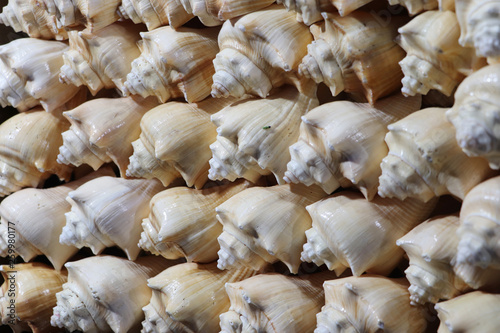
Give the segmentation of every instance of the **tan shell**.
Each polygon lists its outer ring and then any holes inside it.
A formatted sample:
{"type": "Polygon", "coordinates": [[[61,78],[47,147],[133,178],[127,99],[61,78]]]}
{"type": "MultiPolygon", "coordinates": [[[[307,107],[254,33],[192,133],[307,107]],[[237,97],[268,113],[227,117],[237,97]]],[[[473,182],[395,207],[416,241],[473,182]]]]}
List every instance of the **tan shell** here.
{"type": "Polygon", "coordinates": [[[319,104],[315,95],[299,93],[293,86],[285,86],[266,99],[256,98],[246,99],[225,108],[211,117],[212,122],[217,126],[217,134],[216,141],[210,145],[213,156],[210,160],[209,178],[213,180],[227,179],[233,181],[240,177],[255,182],[261,175],[274,174],[278,183],[283,185],[286,166],[290,159],[289,146],[297,141],[299,135],[300,117],[319,104]]]}
{"type": "Polygon", "coordinates": [[[389,0],[389,4],[392,5],[401,5],[405,7],[412,16],[424,11],[431,11],[438,8],[439,4],[438,5],[438,0],[389,0]]]}
{"type": "Polygon", "coordinates": [[[333,270],[339,275],[346,269],[350,268],[353,274],[358,276],[366,272],[384,275],[389,275],[402,259],[405,252],[396,245],[396,240],[427,218],[435,207],[436,200],[426,203],[413,199],[408,199],[404,201],[376,197],[371,201],[367,201],[359,192],[343,191],[305,207],[312,220],[312,227],[305,232],[307,239],[301,255],[301,261],[312,262],[319,266],[326,263],[328,269],[333,270]]]}
{"type": "Polygon", "coordinates": [[[218,28],[193,29],[189,28],[180,28],[176,30],[168,26],[157,28],[152,31],[140,33],[142,40],[140,44],[141,54],[132,63],[132,70],[127,76],[124,92],[126,94],[138,94],[143,97],[156,96],[161,104],[172,98],[182,97],[189,103],[200,101],[209,96],[212,83],[211,78],[215,71],[212,62],[219,50],[217,43],[218,28]]]}
{"type": "Polygon", "coordinates": [[[158,275],[148,280],[148,285],[153,291],[153,295],[149,304],[143,308],[147,319],[142,323],[144,332],[219,332],[219,315],[229,309],[230,302],[225,290],[226,283],[234,283],[249,278],[257,273],[247,268],[236,270],[222,271],[218,270],[215,263],[202,265],[191,263],[183,263],[169,268],[158,275]]]}
{"type": "Polygon", "coordinates": [[[423,308],[409,305],[408,299],[407,282],[403,279],[393,279],[369,275],[360,277],[348,277],[324,282],[326,304],[317,316],[318,324],[315,333],[363,332],[370,333],[382,332],[393,333],[401,332],[414,333],[424,332],[427,324],[423,308]]]}
{"type": "Polygon", "coordinates": [[[473,158],[467,157],[456,143],[454,127],[446,121],[445,115],[447,108],[427,108],[416,112],[397,122],[389,125],[389,132],[386,136],[385,140],[389,148],[389,155],[383,159],[381,166],[382,170],[378,192],[382,197],[405,199],[411,197],[426,201],[435,196],[450,194],[461,199],[477,184],[490,177],[492,173],[486,161],[480,158],[473,158]]]}
{"type": "Polygon", "coordinates": [[[276,2],[283,5],[290,11],[296,12],[296,17],[297,21],[302,22],[307,25],[310,25],[316,22],[324,20],[320,13],[324,12],[330,12],[335,11],[331,0],[277,0],[276,2]]]}
{"type": "Polygon", "coordinates": [[[81,89],[73,86],[67,86],[59,82],[59,69],[63,64],[63,53],[67,51],[68,47],[65,43],[57,41],[48,41],[32,38],[20,38],[0,46],[0,105],[4,107],[10,104],[22,112],[41,104],[47,112],[54,112],[65,106],[81,89]]]}
{"type": "Polygon", "coordinates": [[[345,101],[339,101],[323,104],[302,116],[299,140],[290,147],[291,160],[287,165],[287,170],[284,177],[285,181],[296,183],[300,182],[308,186],[315,184],[319,185],[327,193],[331,193],[340,186],[346,187],[355,186],[370,200],[376,195],[378,186],[378,179],[381,174],[380,163],[389,151],[383,139],[387,131],[387,125],[403,118],[411,113],[420,109],[421,97],[406,98],[398,94],[379,101],[373,106],[367,103],[362,104],[345,101]]]}
{"type": "Polygon", "coordinates": [[[130,157],[133,153],[132,142],[138,138],[140,134],[139,122],[143,115],[158,104],[153,98],[145,99],[137,97],[111,98],[102,98],[91,100],[69,111],[63,113],[64,117],[71,123],[71,127],[62,134],[63,143],[59,149],[58,163],[79,166],[83,164],[89,164],[95,171],[105,163],[113,162],[119,167],[121,175],[125,175],[130,157]]]}
{"type": "Polygon", "coordinates": [[[74,31],[69,32],[69,50],[63,54],[64,64],[60,70],[60,80],[65,83],[77,86],[86,85],[94,96],[100,89],[107,89],[116,88],[123,94],[125,94],[125,88],[124,84],[127,75],[130,71],[132,61],[140,55],[140,51],[136,44],[140,39],[140,35],[141,27],[127,22],[122,23],[118,22],[103,29],[93,34],[74,31]]]}
{"type": "Polygon", "coordinates": [[[372,104],[378,99],[388,95],[400,88],[403,75],[399,66],[398,62],[404,58],[405,52],[393,41],[397,34],[398,27],[404,22],[401,17],[393,16],[388,24],[381,25],[376,22],[369,12],[356,11],[345,17],[331,13],[322,13],[325,20],[324,24],[312,26],[311,31],[314,35],[314,42],[308,45],[308,53],[303,59],[299,67],[299,73],[307,78],[311,78],[317,83],[323,82],[329,87],[333,97],[344,91],[363,97],[372,104]]]}
{"type": "Polygon", "coordinates": [[[208,98],[203,101],[193,104],[178,102],[169,102],[154,108],[145,114],[140,121],[141,133],[139,138],[132,143],[134,152],[130,158],[130,163],[127,170],[127,175],[132,177],[153,178],[159,179],[167,187],[174,179],[182,176],[188,186],[194,186],[198,189],[202,187],[208,179],[209,161],[212,155],[210,145],[215,139],[217,135],[216,126],[210,122],[210,116],[236,100],[234,99],[218,99],[208,98]]]}
{"type": "Polygon", "coordinates": [[[156,255],[160,255],[168,259],[186,258],[188,262],[196,262],[207,263],[217,260],[219,247],[217,238],[222,232],[222,225],[217,221],[215,208],[231,197],[252,185],[246,181],[240,180],[233,183],[219,186],[215,186],[201,190],[184,187],[176,187],[160,192],[151,199],[149,218],[145,218],[142,223],[143,230],[139,244],[140,247],[156,255]]]}
{"type": "Polygon", "coordinates": [[[0,291],[0,312],[2,324],[10,326],[14,332],[19,332],[27,330],[36,333],[47,333],[59,331],[50,326],[50,318],[52,314],[52,309],[56,304],[56,294],[62,290],[62,286],[67,280],[67,272],[59,272],[41,263],[22,263],[10,267],[6,265],[0,267],[0,271],[5,282],[2,285],[0,291]]]}
{"type": "Polygon", "coordinates": [[[25,187],[36,187],[52,174],[56,174],[61,180],[69,180],[71,173],[71,168],[58,164],[56,160],[58,147],[62,144],[61,133],[69,128],[69,123],[47,112],[38,110],[18,114],[8,119],[0,125],[0,198],[25,187]]]}
{"type": "Polygon", "coordinates": [[[269,187],[256,187],[245,190],[233,196],[215,209],[217,213],[217,219],[223,224],[223,231],[218,238],[221,249],[218,253],[218,268],[223,269],[243,267],[250,267],[257,270],[263,267],[268,263],[283,262],[292,273],[297,273],[300,263],[300,252],[306,240],[305,231],[311,227],[311,220],[304,207],[326,196],[319,187],[307,187],[300,185],[280,185],[269,187]]]}
{"type": "Polygon", "coordinates": [[[251,13],[236,19],[226,21],[221,30],[218,37],[220,51],[214,61],[216,73],[213,77],[212,96],[217,98],[230,96],[241,97],[246,94],[250,94],[264,98],[267,97],[272,88],[278,87],[286,83],[294,83],[300,90],[301,84],[296,74],[301,59],[307,54],[307,45],[312,42],[312,37],[306,26],[297,22],[294,14],[289,12],[281,6],[273,5],[262,10],[251,13]]]}

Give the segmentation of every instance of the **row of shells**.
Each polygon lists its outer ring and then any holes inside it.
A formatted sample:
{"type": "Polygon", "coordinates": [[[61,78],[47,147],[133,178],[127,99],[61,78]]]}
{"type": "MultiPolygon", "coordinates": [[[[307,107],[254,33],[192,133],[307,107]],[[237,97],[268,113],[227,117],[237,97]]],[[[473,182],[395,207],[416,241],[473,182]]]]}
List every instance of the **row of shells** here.
{"type": "Polygon", "coordinates": [[[12,105],[21,112],[0,124],[0,196],[8,196],[0,202],[0,256],[12,258],[18,255],[26,262],[1,267],[5,282],[0,291],[0,317],[15,331],[139,332],[159,332],[423,332],[437,329],[435,310],[441,321],[438,332],[494,332],[498,326],[500,257],[500,176],[499,90],[499,1],[388,1],[357,1],[211,1],[207,0],[121,1],[11,0],[0,15],[0,21],[30,35],[0,46],[0,105],[12,105]],[[67,183],[53,186],[45,181],[53,174],[67,183]],[[444,195],[451,195],[455,204],[445,208],[444,195]],[[115,245],[118,256],[102,255],[115,245]],[[88,246],[95,256],[79,250],[88,246]]]}

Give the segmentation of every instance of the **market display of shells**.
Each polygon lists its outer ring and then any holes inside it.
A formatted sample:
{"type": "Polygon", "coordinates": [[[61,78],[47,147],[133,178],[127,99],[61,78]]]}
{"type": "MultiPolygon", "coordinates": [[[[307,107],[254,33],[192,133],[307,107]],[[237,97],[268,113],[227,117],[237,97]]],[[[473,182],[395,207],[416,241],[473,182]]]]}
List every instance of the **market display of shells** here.
{"type": "Polygon", "coordinates": [[[500,327],[500,0],[0,0],[0,281],[1,332],[228,333],[365,333],[496,333],[500,327]]]}

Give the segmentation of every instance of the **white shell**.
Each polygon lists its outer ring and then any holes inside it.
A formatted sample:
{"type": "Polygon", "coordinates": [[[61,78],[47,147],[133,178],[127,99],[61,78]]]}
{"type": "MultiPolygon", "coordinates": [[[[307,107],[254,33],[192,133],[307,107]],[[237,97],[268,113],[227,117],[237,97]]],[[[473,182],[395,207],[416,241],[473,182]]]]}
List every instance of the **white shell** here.
{"type": "MultiPolygon", "coordinates": [[[[334,0],[277,0],[277,4],[282,4],[290,11],[296,12],[296,17],[297,21],[302,22],[307,25],[310,25],[316,22],[324,20],[320,13],[324,12],[331,12],[335,10],[332,3],[339,3],[342,1],[334,0]]],[[[372,0],[361,0],[360,2],[364,1],[365,2],[372,0]]],[[[353,3],[357,1],[349,1],[353,3]]]]}
{"type": "Polygon", "coordinates": [[[409,14],[412,15],[412,16],[424,11],[430,11],[438,8],[438,0],[389,0],[389,4],[394,5],[401,5],[408,9],[409,14]]]}

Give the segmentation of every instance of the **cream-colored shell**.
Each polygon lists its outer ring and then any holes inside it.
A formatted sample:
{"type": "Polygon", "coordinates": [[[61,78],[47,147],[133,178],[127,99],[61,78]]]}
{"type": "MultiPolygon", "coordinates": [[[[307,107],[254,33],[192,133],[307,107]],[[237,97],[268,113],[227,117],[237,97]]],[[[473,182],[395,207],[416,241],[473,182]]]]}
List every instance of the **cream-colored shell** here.
{"type": "Polygon", "coordinates": [[[399,94],[377,101],[375,105],[338,101],[324,104],[312,110],[302,117],[299,140],[289,147],[291,160],[287,165],[287,170],[284,177],[285,181],[296,183],[300,182],[308,186],[315,184],[319,185],[326,193],[332,193],[340,186],[345,187],[356,186],[369,201],[376,195],[378,186],[378,179],[381,174],[380,163],[387,154],[388,149],[384,139],[387,132],[387,125],[403,118],[411,113],[420,109],[421,97],[406,98],[399,94]]]}
{"type": "Polygon", "coordinates": [[[49,112],[58,111],[78,93],[80,89],[73,86],[67,86],[59,82],[59,69],[63,64],[63,53],[67,51],[68,47],[65,43],[57,41],[49,41],[32,38],[20,38],[0,46],[0,105],[4,107],[10,104],[22,112],[41,104],[45,110],[49,112]]]}
{"type": "Polygon", "coordinates": [[[315,333],[363,332],[370,333],[382,332],[391,333],[405,332],[410,333],[419,333],[424,332],[427,325],[424,308],[409,305],[408,299],[407,282],[403,279],[392,279],[370,275],[359,277],[348,277],[324,282],[326,304],[317,316],[317,327],[315,333]]]}
{"type": "Polygon", "coordinates": [[[312,219],[312,227],[305,232],[308,241],[304,245],[301,260],[307,262],[313,262],[319,266],[325,263],[329,270],[334,270],[339,276],[345,269],[350,268],[353,274],[358,276],[366,272],[384,275],[389,275],[402,259],[405,252],[396,245],[396,240],[428,217],[436,205],[436,200],[426,203],[413,199],[402,201],[395,199],[387,199],[376,197],[371,201],[367,201],[359,192],[344,191],[331,196],[306,207],[307,211],[312,219]]]}
{"type": "Polygon", "coordinates": [[[164,332],[219,332],[219,315],[229,309],[230,302],[225,290],[226,283],[238,282],[257,274],[253,270],[246,268],[235,270],[222,271],[218,270],[215,263],[202,265],[191,263],[183,263],[169,268],[158,275],[148,280],[148,286],[154,291],[150,303],[142,309],[147,317],[143,323],[143,332],[157,333],[164,332]]]}
{"type": "Polygon", "coordinates": [[[382,170],[378,192],[382,197],[405,199],[411,197],[426,201],[436,196],[451,194],[462,200],[472,187],[491,176],[491,172],[486,161],[480,158],[471,158],[465,155],[457,144],[455,138],[455,132],[453,126],[445,120],[446,108],[427,108],[411,114],[399,121],[388,126],[389,132],[386,136],[385,140],[389,148],[389,155],[383,159],[381,166],[382,170]]]}
{"type": "Polygon", "coordinates": [[[139,122],[144,114],[159,104],[152,98],[144,99],[137,97],[109,98],[102,98],[91,100],[69,111],[62,113],[72,126],[62,134],[63,143],[59,149],[59,154],[57,158],[58,163],[79,166],[83,164],[89,164],[95,171],[105,163],[113,162],[118,166],[122,177],[126,174],[129,158],[133,153],[132,142],[138,138],[140,134],[139,122]]]}
{"type": "Polygon", "coordinates": [[[406,276],[411,285],[409,288],[411,304],[415,304],[436,303],[440,300],[453,298],[469,288],[462,279],[455,274],[453,264],[457,253],[458,237],[455,235],[459,225],[459,219],[457,215],[435,217],[430,219],[417,226],[403,237],[397,240],[396,244],[404,250],[409,258],[410,263],[408,268],[405,271],[406,276]]]}
{"type": "Polygon", "coordinates": [[[63,29],[58,29],[53,17],[41,6],[37,6],[37,0],[9,0],[8,4],[2,9],[2,13],[0,13],[0,23],[13,28],[17,32],[26,32],[31,38],[52,39],[60,40],[67,39],[67,32],[63,29]]]}
{"type": "Polygon", "coordinates": [[[318,187],[313,186],[308,188],[300,184],[298,185],[278,185],[270,187],[256,187],[245,190],[233,196],[215,209],[217,213],[217,218],[223,226],[223,231],[218,238],[220,246],[218,264],[219,269],[237,268],[243,266],[258,270],[267,264],[282,261],[292,273],[297,273],[300,265],[300,252],[306,240],[305,231],[311,227],[311,220],[304,206],[309,205],[325,196],[324,192],[318,187]]]}
{"type": "Polygon", "coordinates": [[[265,9],[248,14],[237,19],[225,21],[218,37],[220,51],[214,61],[216,73],[213,77],[212,97],[226,97],[230,96],[241,97],[245,94],[250,94],[266,98],[271,90],[286,83],[294,83],[300,89],[302,83],[298,79],[296,73],[301,60],[307,54],[307,45],[312,42],[312,37],[306,26],[297,22],[294,15],[279,5],[273,5],[265,9]]]}
{"type": "Polygon", "coordinates": [[[261,332],[276,333],[284,332],[295,333],[312,332],[316,323],[315,314],[319,312],[324,302],[324,295],[322,284],[326,280],[335,278],[334,274],[329,272],[297,276],[286,276],[278,274],[263,274],[238,282],[226,284],[226,291],[232,304],[228,311],[220,316],[221,333],[261,332]]]}
{"type": "Polygon", "coordinates": [[[405,76],[402,81],[403,85],[402,92],[406,95],[427,94],[430,89],[437,89],[449,97],[457,86],[466,76],[485,64],[475,56],[475,49],[467,47],[462,47],[458,42],[460,30],[456,16],[452,11],[428,11],[416,17],[398,30],[400,34],[398,42],[407,53],[406,57],[400,62],[401,67],[405,76]]]}
{"type": "Polygon", "coordinates": [[[81,248],[85,246],[90,247],[94,254],[99,254],[107,247],[116,245],[124,250],[130,260],[135,260],[140,251],[137,244],[142,230],[141,225],[141,220],[149,215],[149,202],[153,196],[164,188],[158,180],[130,179],[118,178],[105,176],[97,178],[84,184],[68,194],[66,199],[71,205],[71,211],[66,213],[66,222],[59,239],[61,243],[75,246],[81,248]]]}
{"type": "Polygon", "coordinates": [[[164,25],[167,25],[169,22],[167,13],[170,1],[139,0],[122,0],[117,12],[120,17],[124,19],[131,19],[135,24],[142,23],[146,24],[148,30],[150,31],[164,25]]]}
{"type": "Polygon", "coordinates": [[[158,274],[175,263],[158,257],[142,257],[135,261],[111,256],[96,256],[64,264],[68,270],[68,282],[63,285],[63,291],[56,293],[57,305],[53,310],[51,321],[51,326],[64,328],[71,332],[78,330],[86,332],[135,332],[144,318],[142,307],[148,303],[152,294],[151,290],[147,285],[147,279],[158,274]]]}
{"type": "Polygon", "coordinates": [[[56,160],[58,147],[62,144],[62,132],[68,129],[69,125],[66,121],[42,110],[20,113],[0,124],[0,198],[25,187],[36,187],[52,174],[56,174],[61,180],[69,180],[71,173],[71,168],[67,166],[58,164],[56,160]]]}
{"type": "Polygon", "coordinates": [[[138,94],[143,97],[156,96],[162,104],[170,99],[183,97],[189,103],[198,102],[210,95],[210,88],[212,84],[211,78],[215,71],[212,62],[219,50],[217,43],[218,28],[204,29],[180,28],[176,30],[169,26],[157,28],[149,32],[141,32],[142,41],[138,44],[142,52],[132,63],[132,70],[127,76],[124,92],[126,94],[138,94]]]}
{"type": "Polygon", "coordinates": [[[67,280],[67,272],[59,272],[41,263],[22,263],[11,266],[5,265],[0,267],[0,271],[4,281],[0,290],[0,311],[1,321],[3,325],[9,325],[14,332],[32,331],[34,333],[46,333],[55,332],[54,327],[50,326],[50,319],[53,307],[56,306],[56,294],[62,290],[62,286],[67,280]],[[13,313],[10,309],[14,309],[13,313]]]}
{"type": "Polygon", "coordinates": [[[299,93],[293,86],[285,86],[266,99],[256,98],[246,99],[225,108],[211,117],[212,122],[217,126],[217,134],[216,141],[210,145],[213,156],[210,160],[209,178],[213,180],[227,179],[232,181],[240,177],[254,182],[262,175],[273,173],[278,183],[283,185],[286,166],[290,159],[289,146],[297,141],[299,135],[300,117],[319,104],[315,95],[299,93]]]}
{"type": "Polygon", "coordinates": [[[215,186],[201,190],[184,187],[177,187],[165,190],[154,196],[151,201],[149,218],[145,218],[142,223],[143,230],[139,244],[140,247],[156,255],[160,255],[168,259],[186,258],[188,262],[196,262],[207,263],[217,260],[219,247],[217,238],[222,232],[222,225],[217,221],[215,208],[231,197],[252,185],[246,181],[241,180],[221,186],[215,186]]]}
{"type": "Polygon", "coordinates": [[[405,7],[412,16],[424,11],[431,11],[438,8],[438,0],[389,0],[389,4],[392,5],[401,5],[405,7]]]}
{"type": "Polygon", "coordinates": [[[455,103],[452,108],[447,113],[448,120],[452,123],[456,130],[456,139],[459,145],[466,154],[470,156],[482,156],[488,160],[492,169],[500,169],[500,101],[499,97],[500,91],[500,64],[485,67],[475,72],[465,79],[459,86],[455,94],[455,103]]]}
{"type": "Polygon", "coordinates": [[[93,95],[102,89],[107,89],[116,88],[123,94],[125,94],[125,88],[124,84],[127,74],[131,71],[132,65],[132,61],[140,56],[140,51],[136,44],[140,39],[140,35],[141,27],[128,22],[117,22],[93,34],[75,31],[69,31],[69,49],[63,54],[64,66],[61,67],[59,76],[61,81],[69,85],[80,86],[82,85],[87,86],[93,95]]]}
{"type": "Polygon", "coordinates": [[[75,247],[59,244],[59,237],[66,222],[65,213],[69,211],[72,206],[65,201],[68,193],[84,183],[96,177],[114,175],[113,171],[109,167],[72,182],[48,189],[23,189],[5,198],[0,204],[0,256],[7,257],[14,255],[20,255],[26,262],[32,260],[38,255],[45,255],[56,270],[60,270],[65,262],[79,250],[75,247]]]}
{"type": "Polygon", "coordinates": [[[500,295],[484,293],[485,292],[476,291],[455,298],[447,301],[436,304],[435,308],[441,323],[438,329],[438,333],[474,333],[493,332],[497,331],[500,324],[500,316],[498,316],[500,309],[500,295]]]}
{"type": "Polygon", "coordinates": [[[369,12],[356,11],[345,17],[331,13],[321,13],[325,19],[325,24],[312,26],[311,31],[314,35],[314,41],[307,46],[308,53],[303,59],[299,67],[299,73],[307,78],[311,78],[317,83],[323,82],[329,87],[334,97],[343,91],[364,97],[367,101],[373,104],[375,100],[388,95],[400,88],[403,75],[399,66],[398,62],[404,58],[405,52],[393,41],[397,34],[397,29],[402,23],[402,18],[395,16],[386,24],[382,25],[377,23],[369,12]]]}
{"type": "Polygon", "coordinates": [[[147,178],[157,178],[167,187],[174,179],[182,176],[188,186],[194,186],[199,189],[204,185],[208,178],[209,161],[212,155],[210,145],[215,139],[217,135],[216,126],[210,122],[210,116],[224,107],[235,101],[235,99],[217,99],[209,98],[195,104],[191,104],[180,102],[168,102],[152,109],[143,116],[140,123],[141,131],[140,137],[132,143],[133,151],[127,171],[127,176],[147,178]]]}

